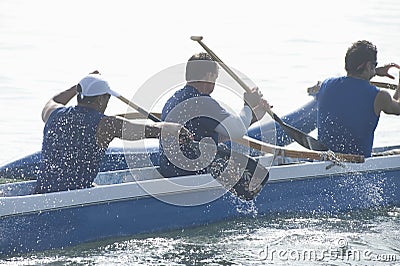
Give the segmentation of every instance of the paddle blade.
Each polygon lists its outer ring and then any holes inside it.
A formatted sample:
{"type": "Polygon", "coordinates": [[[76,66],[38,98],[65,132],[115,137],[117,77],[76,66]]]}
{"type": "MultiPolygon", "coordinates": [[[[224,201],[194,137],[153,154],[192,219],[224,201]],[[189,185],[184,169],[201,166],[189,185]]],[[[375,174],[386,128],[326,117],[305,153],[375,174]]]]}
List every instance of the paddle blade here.
{"type": "Polygon", "coordinates": [[[255,160],[255,159],[243,154],[232,151],[223,144],[219,144],[217,148],[217,154],[214,160],[210,165],[207,171],[225,187],[242,200],[251,201],[257,196],[269,178],[269,170],[255,160]]]}
{"type": "Polygon", "coordinates": [[[291,137],[298,143],[304,147],[310,150],[319,151],[328,151],[329,149],[321,142],[312,137],[298,129],[293,127],[288,124],[284,122],[275,114],[273,114],[273,119],[278,122],[285,132],[291,137]]]}
{"type": "Polygon", "coordinates": [[[249,158],[246,168],[238,182],[234,185],[231,191],[233,193],[243,200],[250,201],[256,198],[256,197],[262,189],[268,180],[269,176],[269,172],[264,166],[260,165],[257,161],[252,158],[249,158]]]}

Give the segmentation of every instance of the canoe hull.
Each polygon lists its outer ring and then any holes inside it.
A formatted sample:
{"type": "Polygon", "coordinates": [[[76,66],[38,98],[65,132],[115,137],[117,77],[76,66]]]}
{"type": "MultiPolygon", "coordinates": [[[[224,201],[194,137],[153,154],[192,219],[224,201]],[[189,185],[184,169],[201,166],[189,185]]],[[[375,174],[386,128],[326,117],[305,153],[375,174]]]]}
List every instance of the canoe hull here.
{"type": "Polygon", "coordinates": [[[253,202],[242,202],[229,193],[203,204],[190,204],[197,199],[210,199],[226,191],[216,182],[212,183],[212,177],[207,175],[182,177],[181,182],[203,182],[206,186],[186,189],[186,190],[170,188],[164,179],[149,180],[104,186],[83,190],[53,193],[45,195],[32,195],[0,198],[0,252],[1,256],[19,253],[69,247],[78,244],[110,238],[130,236],[140,234],[188,228],[240,217],[252,217],[262,215],[290,213],[332,213],[384,206],[400,206],[400,157],[370,159],[361,166],[350,165],[346,169],[336,166],[329,170],[324,170],[330,163],[307,163],[300,165],[278,166],[271,168],[269,181],[253,202]],[[168,203],[177,201],[186,203],[186,207],[168,203]],[[154,185],[151,196],[145,184],[154,185]],[[315,174],[310,176],[311,171],[315,174]]]}

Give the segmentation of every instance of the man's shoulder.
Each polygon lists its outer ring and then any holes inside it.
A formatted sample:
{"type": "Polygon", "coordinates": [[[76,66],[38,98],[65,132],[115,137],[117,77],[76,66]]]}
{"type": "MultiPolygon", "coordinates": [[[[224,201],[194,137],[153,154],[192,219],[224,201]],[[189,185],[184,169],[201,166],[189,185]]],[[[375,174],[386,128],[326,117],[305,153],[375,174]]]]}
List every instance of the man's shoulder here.
{"type": "Polygon", "coordinates": [[[382,90],[377,89],[379,90],[376,95],[375,97],[376,101],[374,101],[383,105],[381,106],[389,104],[392,100],[392,97],[388,91],[382,90]]]}
{"type": "Polygon", "coordinates": [[[51,109],[49,110],[50,114],[48,117],[48,120],[53,119],[53,118],[62,114],[67,111],[68,108],[69,110],[69,107],[61,106],[55,106],[51,111],[51,109]]]}
{"type": "Polygon", "coordinates": [[[345,81],[347,77],[345,76],[339,76],[337,77],[332,77],[325,79],[322,83],[322,85],[335,84],[333,83],[343,82],[345,81]]]}
{"type": "Polygon", "coordinates": [[[189,85],[185,85],[184,87],[176,91],[172,97],[170,98],[180,99],[184,99],[182,100],[189,98],[195,97],[200,95],[200,93],[193,87],[189,85]]]}

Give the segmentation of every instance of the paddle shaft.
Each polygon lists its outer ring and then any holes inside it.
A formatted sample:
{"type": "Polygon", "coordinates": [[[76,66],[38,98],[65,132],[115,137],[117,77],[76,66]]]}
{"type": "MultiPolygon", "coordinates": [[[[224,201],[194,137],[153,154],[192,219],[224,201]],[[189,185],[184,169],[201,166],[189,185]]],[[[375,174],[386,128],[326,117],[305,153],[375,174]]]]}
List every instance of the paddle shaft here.
{"type": "Polygon", "coordinates": [[[398,86],[394,84],[382,82],[378,82],[372,81],[370,83],[375,86],[382,88],[390,89],[392,90],[396,90],[398,86]]]}
{"type": "Polygon", "coordinates": [[[230,69],[218,56],[200,40],[196,40],[207,52],[211,57],[211,58],[215,61],[234,79],[246,92],[250,93],[252,92],[250,88],[248,87],[246,83],[245,84],[241,78],[237,76],[237,74],[230,69]]]}
{"type": "MultiPolygon", "coordinates": [[[[267,112],[285,131],[288,135],[292,137],[293,139],[304,147],[311,150],[324,151],[328,151],[328,148],[324,144],[303,132],[286,123],[270,109],[268,109],[267,112]]],[[[191,39],[197,42],[201,45],[214,61],[215,61],[236,81],[246,92],[251,93],[252,91],[244,82],[241,78],[236,75],[210,48],[202,42],[202,36],[192,36],[191,39]]]]}
{"type": "Polygon", "coordinates": [[[161,122],[161,119],[143,109],[139,106],[135,104],[134,103],[123,96],[121,95],[120,95],[116,97],[126,104],[136,110],[143,115],[148,118],[155,122],[161,122]]]}
{"type": "Polygon", "coordinates": [[[365,160],[364,156],[360,155],[334,153],[332,158],[331,158],[329,153],[325,152],[315,151],[307,151],[293,150],[263,142],[259,140],[246,136],[242,137],[244,138],[239,139],[235,139],[234,142],[245,146],[249,146],[254,149],[261,151],[265,153],[270,153],[279,156],[287,157],[292,158],[301,158],[314,160],[327,161],[333,159],[336,159],[342,162],[363,163],[365,160]]]}
{"type": "MultiPolygon", "coordinates": [[[[130,113],[117,114],[114,116],[124,117],[122,118],[131,119],[146,119],[148,118],[148,114],[138,113],[140,112],[132,112],[130,113]]],[[[156,113],[152,112],[153,113],[150,113],[158,118],[162,117],[160,113],[156,113]]]]}

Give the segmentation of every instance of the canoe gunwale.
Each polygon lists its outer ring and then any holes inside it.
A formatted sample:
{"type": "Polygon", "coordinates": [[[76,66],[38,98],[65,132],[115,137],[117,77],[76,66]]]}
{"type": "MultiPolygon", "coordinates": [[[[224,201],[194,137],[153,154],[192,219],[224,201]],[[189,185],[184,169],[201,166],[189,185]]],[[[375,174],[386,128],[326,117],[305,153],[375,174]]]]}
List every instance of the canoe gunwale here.
{"type": "MultiPolygon", "coordinates": [[[[22,215],[30,213],[37,213],[65,208],[71,208],[129,200],[137,200],[150,197],[160,197],[168,195],[175,195],[187,193],[201,192],[205,190],[227,190],[210,175],[184,176],[165,179],[160,176],[155,168],[148,168],[142,174],[148,175],[152,171],[155,173],[153,179],[147,179],[117,184],[103,185],[87,189],[82,189],[43,194],[0,197],[0,219],[13,215],[22,215]],[[150,189],[151,193],[146,190],[146,187],[150,189]]],[[[315,180],[335,176],[367,174],[373,172],[377,172],[400,171],[400,155],[394,155],[382,157],[372,157],[367,159],[365,163],[361,164],[346,163],[344,168],[340,166],[336,166],[327,170],[326,166],[330,164],[329,162],[306,162],[302,163],[276,166],[271,166],[270,171],[269,184],[289,182],[311,179],[315,180]]],[[[110,175],[114,173],[126,174],[136,172],[129,169],[101,173],[104,175],[110,175]]],[[[32,185],[36,181],[26,181],[24,182],[8,184],[10,186],[15,186],[23,184],[32,185]]],[[[7,186],[7,184],[2,184],[0,188],[7,186]]],[[[143,169],[135,169],[139,173],[143,169]]]]}

